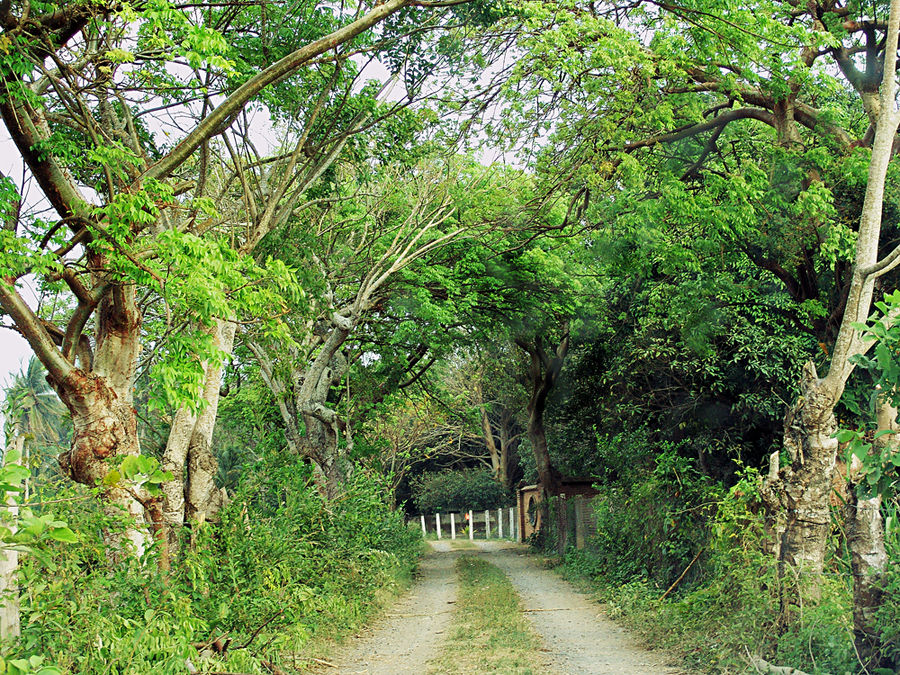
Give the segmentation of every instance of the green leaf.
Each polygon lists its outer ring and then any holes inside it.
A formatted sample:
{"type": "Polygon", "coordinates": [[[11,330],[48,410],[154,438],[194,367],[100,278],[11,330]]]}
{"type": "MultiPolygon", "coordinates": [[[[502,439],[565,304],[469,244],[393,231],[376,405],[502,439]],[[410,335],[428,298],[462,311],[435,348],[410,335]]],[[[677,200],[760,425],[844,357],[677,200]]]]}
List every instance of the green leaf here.
{"type": "Polygon", "coordinates": [[[78,543],[78,539],[74,532],[67,527],[57,527],[50,530],[49,535],[54,540],[66,543],[78,543]]]}
{"type": "Polygon", "coordinates": [[[129,455],[125,457],[120,466],[121,473],[126,479],[130,479],[139,473],[142,473],[141,468],[140,456],[129,455]]]}
{"type": "Polygon", "coordinates": [[[115,485],[120,482],[122,477],[118,470],[112,470],[104,477],[103,481],[103,485],[108,487],[115,485]]]}
{"type": "Polygon", "coordinates": [[[841,443],[846,443],[851,441],[859,437],[859,432],[855,430],[846,429],[842,429],[835,432],[834,437],[841,443]]]}

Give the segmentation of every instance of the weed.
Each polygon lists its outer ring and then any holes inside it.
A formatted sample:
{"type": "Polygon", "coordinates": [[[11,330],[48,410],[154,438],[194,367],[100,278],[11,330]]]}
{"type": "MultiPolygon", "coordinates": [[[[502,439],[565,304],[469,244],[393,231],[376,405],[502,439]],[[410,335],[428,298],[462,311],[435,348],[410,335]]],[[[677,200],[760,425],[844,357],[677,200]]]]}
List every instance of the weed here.
{"type": "Polygon", "coordinates": [[[495,566],[477,557],[465,556],[457,560],[456,568],[459,579],[459,592],[452,639],[440,656],[428,663],[428,674],[462,675],[478,672],[527,675],[540,672],[538,653],[540,641],[522,612],[520,600],[507,577],[495,566]]]}
{"type": "MultiPolygon", "coordinates": [[[[362,478],[349,486],[341,499],[326,503],[293,457],[270,457],[246,477],[217,523],[193,527],[190,544],[169,575],[160,574],[152,558],[110,568],[95,538],[85,536],[79,544],[55,547],[50,556],[25,558],[21,577],[27,589],[22,599],[22,650],[44,654],[67,672],[112,675],[184,673],[188,659],[199,669],[259,673],[261,659],[282,666],[296,665],[317,643],[358,627],[408,581],[422,546],[419,532],[406,528],[400,515],[389,510],[383,489],[362,478]],[[228,649],[202,657],[200,652],[217,637],[228,649]]],[[[65,516],[76,531],[89,532],[101,527],[99,511],[88,502],[76,502],[65,516]]]]}

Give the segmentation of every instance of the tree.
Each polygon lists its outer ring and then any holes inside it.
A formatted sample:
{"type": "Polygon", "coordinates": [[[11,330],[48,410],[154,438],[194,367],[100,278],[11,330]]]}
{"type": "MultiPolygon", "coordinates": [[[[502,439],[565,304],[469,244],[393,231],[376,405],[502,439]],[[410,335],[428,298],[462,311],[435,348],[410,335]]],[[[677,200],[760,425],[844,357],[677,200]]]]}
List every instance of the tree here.
{"type": "MultiPolygon", "coordinates": [[[[868,350],[858,327],[870,314],[876,279],[891,268],[900,256],[893,252],[879,262],[879,250],[885,182],[900,116],[896,108],[896,65],[897,33],[900,28],[900,2],[892,2],[886,30],[880,97],[877,104],[864,96],[875,132],[852,272],[852,280],[827,374],[820,379],[812,362],[806,364],[800,386],[800,396],[785,418],[785,446],[792,464],[781,468],[778,453],[773,453],[764,492],[768,506],[775,517],[776,554],[779,559],[800,568],[802,574],[821,574],[826,538],[830,523],[828,504],[831,487],[822,481],[831,480],[838,449],[834,411],[855,364],[853,357],[868,350]]],[[[871,654],[872,646],[866,635],[866,626],[856,626],[866,654],[871,654]]],[[[896,419],[896,409],[888,413],[883,429],[892,431],[896,419]]],[[[817,579],[804,584],[804,591],[815,595],[817,579]]]]}
{"type": "Polygon", "coordinates": [[[557,381],[569,349],[570,333],[569,325],[562,326],[560,338],[545,346],[545,337],[539,333],[529,341],[522,337],[515,338],[515,344],[529,356],[528,380],[530,385],[529,397],[527,406],[528,420],[527,433],[535,458],[539,481],[545,499],[558,493],[562,476],[551,460],[544,420],[549,395],[557,381]]]}
{"type": "MultiPolygon", "coordinates": [[[[69,434],[67,426],[67,411],[46,380],[46,372],[36,358],[31,357],[24,370],[14,376],[4,393],[4,417],[7,421],[6,435],[8,443],[12,443],[16,437],[23,437],[23,464],[29,469],[34,463],[38,466],[43,465],[44,453],[62,450],[69,434]]],[[[26,500],[28,487],[26,482],[26,500]]]]}
{"type": "Polygon", "coordinates": [[[254,339],[247,343],[259,361],[264,380],[275,395],[287,428],[287,441],[292,450],[313,462],[321,474],[322,488],[330,497],[338,494],[349,467],[346,461],[354,443],[347,419],[329,402],[333,391],[339,392],[351,365],[362,353],[350,356],[344,351],[350,337],[387,301],[403,270],[426,263],[430,256],[459,237],[476,237],[480,228],[491,226],[468,218],[466,193],[502,189],[500,184],[484,179],[484,170],[462,163],[425,160],[414,167],[384,167],[371,176],[348,176],[346,183],[317,214],[313,230],[305,222],[294,225],[305,229],[305,237],[296,229],[286,231],[275,245],[292,265],[315,272],[316,295],[292,322],[293,339],[273,344],[254,339]]]}
{"type": "MultiPolygon", "coordinates": [[[[512,135],[540,124],[552,132],[548,143],[531,147],[535,167],[547,177],[547,187],[573,195],[570,219],[615,228],[638,247],[661,238],[672,242],[672,229],[692,240],[742,252],[748,261],[779,282],[795,303],[791,311],[800,330],[812,331],[832,360],[826,376],[821,378],[810,363],[799,385],[801,397],[786,417],[784,447],[793,467],[779,466],[775,452],[766,491],[778,561],[800,570],[802,594],[815,597],[830,521],[828,502],[837,444],[831,437],[833,413],[853,366],[848,358],[862,346],[852,325],[867,317],[877,275],[890,273],[897,259],[881,226],[881,187],[888,160],[878,156],[878,125],[891,127],[884,138],[893,138],[893,119],[886,118],[877,90],[893,60],[885,57],[885,36],[891,36],[882,5],[865,10],[824,1],[800,8],[775,1],[729,8],[718,3],[683,5],[651,3],[599,7],[594,3],[532,5],[516,45],[530,56],[501,71],[477,103],[492,99],[489,93],[505,93],[519,117],[501,116],[493,126],[512,135]],[[865,183],[867,200],[861,205],[851,191],[865,183]]],[[[497,32],[497,44],[509,45],[510,33],[497,32]]]]}
{"type": "Polygon", "coordinates": [[[515,358],[516,354],[502,344],[496,345],[475,344],[469,351],[460,349],[444,356],[422,381],[422,386],[441,412],[434,420],[435,430],[452,440],[457,448],[455,452],[448,452],[448,457],[461,462],[474,460],[489,468],[497,481],[507,490],[511,489],[518,475],[518,447],[523,434],[520,422],[525,405],[521,383],[517,380],[520,363],[515,358]]]}
{"type": "MultiPolygon", "coordinates": [[[[149,288],[171,302],[185,302],[189,293],[168,278],[201,268],[201,259],[214,254],[224,263],[231,254],[203,234],[203,210],[211,207],[203,191],[211,139],[227,130],[249,103],[332,51],[346,62],[355,40],[400,11],[408,19],[431,3],[408,0],[388,0],[368,10],[359,7],[326,15],[316,11],[302,42],[293,38],[282,56],[256,72],[243,72],[232,58],[222,32],[235,17],[256,13],[255,6],[215,4],[206,13],[162,2],[135,7],[88,3],[49,6],[34,14],[29,6],[6,2],[0,9],[4,65],[0,114],[29,174],[59,219],[49,222],[30,214],[13,182],[3,176],[3,278],[0,284],[0,305],[47,369],[51,383],[71,413],[74,430],[72,446],[63,465],[78,482],[101,485],[111,511],[123,510],[140,523],[147,512],[161,547],[167,543],[160,497],[139,487],[133,479],[110,480],[109,462],[140,456],[131,392],[143,321],[136,288],[149,288]],[[27,274],[36,274],[41,282],[61,285],[78,300],[75,309],[62,324],[47,323],[25,303],[16,285],[27,274]],[[153,127],[152,108],[165,110],[174,104],[196,113],[170,146],[153,127]],[[92,320],[97,328],[92,336],[87,330],[92,320]]],[[[228,291],[212,283],[192,309],[203,326],[231,320],[228,291]]],[[[201,342],[204,350],[173,349],[183,365],[216,361],[224,343],[217,330],[201,342]]],[[[113,544],[123,553],[127,541],[139,554],[149,544],[145,532],[138,525],[113,544]]],[[[246,257],[225,268],[248,270],[246,257]]],[[[157,472],[152,481],[165,482],[165,473],[157,472]]],[[[201,389],[195,380],[189,400],[201,389]]]]}
{"type": "Polygon", "coordinates": [[[446,434],[446,428],[441,422],[446,416],[446,411],[438,409],[427,397],[409,395],[402,391],[389,396],[372,410],[361,426],[360,431],[365,447],[360,449],[360,462],[362,466],[383,476],[390,488],[395,508],[398,489],[416,467],[436,457],[453,452],[454,439],[446,434]]]}

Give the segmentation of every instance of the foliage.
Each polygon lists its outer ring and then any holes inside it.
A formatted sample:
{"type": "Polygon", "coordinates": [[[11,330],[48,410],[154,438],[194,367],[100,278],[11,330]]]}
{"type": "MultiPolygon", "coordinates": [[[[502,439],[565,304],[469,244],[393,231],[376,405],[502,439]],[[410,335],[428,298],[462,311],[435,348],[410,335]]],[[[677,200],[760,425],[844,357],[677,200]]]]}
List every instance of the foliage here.
{"type": "Polygon", "coordinates": [[[39,476],[42,471],[48,472],[55,461],[52,457],[66,445],[71,434],[71,423],[66,409],[46,380],[46,372],[38,359],[32,356],[23,370],[15,375],[3,392],[3,406],[2,411],[5,422],[6,443],[10,443],[15,435],[24,435],[27,469],[36,469],[39,476]]]}
{"type": "Polygon", "coordinates": [[[664,588],[674,581],[703,547],[708,536],[709,517],[722,492],[722,488],[698,472],[692,461],[678,455],[676,446],[668,445],[655,458],[652,471],[640,471],[634,467],[620,479],[604,486],[600,496],[593,500],[598,533],[589,544],[591,572],[616,584],[642,579],[664,588]]]}
{"type": "Polygon", "coordinates": [[[690,666],[717,673],[743,673],[750,667],[747,656],[762,657],[770,662],[795,667],[810,673],[850,673],[858,670],[850,628],[849,612],[850,590],[838,582],[826,582],[820,603],[805,608],[801,620],[784,627],[779,618],[778,586],[791,580],[779,579],[774,560],[764,552],[764,525],[760,513],[759,474],[750,468],[726,494],[720,493],[703,526],[702,554],[694,570],[666,600],[660,601],[666,587],[653,582],[654,575],[626,577],[591,549],[567,552],[564,571],[575,578],[589,578],[613,617],[624,621],[658,646],[678,650],[690,666]]]}
{"type": "Polygon", "coordinates": [[[897,661],[900,657],[900,526],[898,526],[898,515],[900,515],[900,504],[896,499],[886,504],[885,509],[887,516],[885,526],[885,542],[888,559],[882,586],[884,595],[882,605],[877,611],[877,629],[880,633],[886,656],[897,661]]]}
{"type": "Polygon", "coordinates": [[[422,514],[455,511],[491,509],[511,504],[513,497],[494,478],[489,471],[482,469],[470,469],[466,470],[449,470],[433,473],[424,473],[413,478],[411,482],[412,498],[418,512],[422,514]]]}
{"type": "Polygon", "coordinates": [[[876,443],[878,437],[892,433],[892,429],[874,430],[875,408],[879,397],[885,397],[892,407],[900,407],[900,326],[895,320],[900,308],[900,290],[885,294],[884,300],[875,303],[877,311],[867,322],[856,326],[863,334],[870,347],[870,354],[857,354],[852,359],[855,364],[870,373],[875,383],[857,429],[842,429],[836,435],[840,442],[848,443],[848,456],[852,454],[859,460],[862,468],[862,486],[867,493],[880,495],[884,498],[895,496],[900,486],[900,453],[895,443],[876,443]]]}
{"type": "MultiPolygon", "coordinates": [[[[201,658],[195,645],[219,638],[232,641],[228,652],[211,657],[207,665],[214,669],[245,670],[258,667],[260,657],[280,664],[296,656],[311,639],[339,633],[358,625],[409,574],[419,551],[419,535],[406,528],[401,517],[384,506],[384,491],[365,479],[353,483],[342,501],[327,505],[311,484],[310,475],[291,458],[269,455],[246,476],[220,523],[199,525],[188,534],[194,543],[169,577],[159,572],[155,565],[136,560],[109,568],[103,548],[90,536],[66,546],[56,545],[47,559],[26,558],[21,569],[26,591],[22,599],[23,629],[20,650],[39,650],[68,671],[87,673],[184,673],[186,658],[197,664],[201,658]],[[257,628],[265,631],[251,640],[257,628]]],[[[83,496],[81,501],[69,501],[66,516],[79,532],[95,532],[105,518],[83,496]]]]}

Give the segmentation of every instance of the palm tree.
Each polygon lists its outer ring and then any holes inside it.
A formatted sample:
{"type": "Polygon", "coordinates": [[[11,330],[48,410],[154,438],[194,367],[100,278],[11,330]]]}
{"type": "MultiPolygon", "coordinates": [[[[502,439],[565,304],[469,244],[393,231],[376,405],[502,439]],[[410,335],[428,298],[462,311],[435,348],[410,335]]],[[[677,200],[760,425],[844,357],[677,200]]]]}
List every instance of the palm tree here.
{"type": "Polygon", "coordinates": [[[27,465],[42,466],[49,455],[55,455],[66,446],[70,433],[68,411],[47,382],[45,369],[36,358],[32,356],[25,369],[13,376],[12,381],[4,391],[3,415],[6,421],[6,435],[9,442],[17,436],[23,436],[25,440],[24,459],[27,465]]]}

